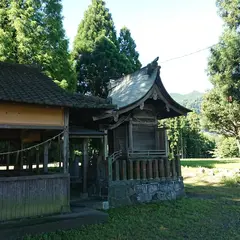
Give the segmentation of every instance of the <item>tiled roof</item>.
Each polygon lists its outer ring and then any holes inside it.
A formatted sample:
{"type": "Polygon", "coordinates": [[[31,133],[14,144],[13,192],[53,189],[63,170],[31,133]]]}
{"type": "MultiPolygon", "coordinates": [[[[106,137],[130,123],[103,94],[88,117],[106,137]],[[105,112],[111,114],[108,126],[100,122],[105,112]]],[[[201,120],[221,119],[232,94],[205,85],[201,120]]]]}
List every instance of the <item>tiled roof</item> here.
{"type": "Polygon", "coordinates": [[[47,105],[67,107],[86,108],[104,108],[108,109],[113,107],[112,105],[108,104],[106,100],[100,98],[78,94],[71,94],[61,88],[56,84],[48,77],[42,73],[38,68],[26,65],[9,63],[4,62],[0,62],[0,101],[20,102],[25,103],[47,105]]]}

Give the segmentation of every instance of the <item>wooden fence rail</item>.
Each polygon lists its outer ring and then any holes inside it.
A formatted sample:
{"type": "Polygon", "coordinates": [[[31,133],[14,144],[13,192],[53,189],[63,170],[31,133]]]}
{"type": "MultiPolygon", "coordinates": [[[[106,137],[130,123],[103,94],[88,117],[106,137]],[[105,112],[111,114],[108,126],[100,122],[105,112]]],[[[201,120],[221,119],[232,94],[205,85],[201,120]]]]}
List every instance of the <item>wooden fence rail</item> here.
{"type": "Polygon", "coordinates": [[[113,161],[109,161],[110,166],[109,169],[111,172],[109,173],[110,181],[129,180],[138,180],[143,179],[141,180],[164,179],[175,179],[181,176],[181,170],[180,159],[177,155],[174,160],[170,160],[166,157],[158,159],[149,158],[148,160],[144,159],[136,159],[126,160],[118,158],[113,161]]]}

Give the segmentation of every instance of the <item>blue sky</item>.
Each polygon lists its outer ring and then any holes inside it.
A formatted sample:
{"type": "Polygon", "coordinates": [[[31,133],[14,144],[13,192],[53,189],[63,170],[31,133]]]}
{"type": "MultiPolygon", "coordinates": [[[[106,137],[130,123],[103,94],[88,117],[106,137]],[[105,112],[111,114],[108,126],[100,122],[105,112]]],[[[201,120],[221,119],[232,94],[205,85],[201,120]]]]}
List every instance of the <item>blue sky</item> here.
{"type": "MultiPolygon", "coordinates": [[[[131,31],[133,37],[137,45],[137,49],[140,55],[140,60],[144,66],[159,55],[159,63],[168,59],[190,53],[217,43],[222,30],[222,22],[217,13],[217,9],[215,5],[215,0],[118,0],[106,0],[106,6],[110,9],[117,31],[123,26],[127,26],[131,31]]],[[[202,92],[212,87],[206,74],[208,51],[207,50],[190,56],[161,64],[161,78],[166,88],[169,92],[186,93],[196,90],[202,92]]],[[[77,30],[78,26],[91,0],[63,0],[63,5],[64,25],[66,34],[70,41],[70,49],[77,30]]]]}

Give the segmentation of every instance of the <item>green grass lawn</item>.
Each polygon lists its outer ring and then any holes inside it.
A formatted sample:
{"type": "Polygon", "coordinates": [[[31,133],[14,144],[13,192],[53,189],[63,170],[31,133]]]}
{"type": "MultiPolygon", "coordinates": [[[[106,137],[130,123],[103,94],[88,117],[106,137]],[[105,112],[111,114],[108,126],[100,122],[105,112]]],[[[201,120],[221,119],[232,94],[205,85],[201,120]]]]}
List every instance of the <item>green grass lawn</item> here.
{"type": "MultiPolygon", "coordinates": [[[[143,240],[158,239],[169,240],[178,240],[183,239],[198,240],[217,239],[236,240],[240,239],[240,188],[238,184],[232,185],[230,187],[226,186],[225,182],[220,179],[212,181],[203,173],[197,175],[193,174],[189,177],[189,171],[196,172],[197,168],[192,165],[192,161],[185,161],[183,165],[188,166],[183,169],[183,174],[186,174],[185,179],[185,188],[188,197],[169,202],[163,202],[156,204],[148,204],[108,210],[110,218],[107,224],[88,226],[84,228],[64,232],[60,231],[55,233],[42,235],[37,237],[27,237],[23,240],[109,240],[125,240],[130,239],[143,240]]],[[[199,165],[210,166],[204,162],[199,165]]],[[[233,164],[230,162],[223,165],[233,164]]]]}

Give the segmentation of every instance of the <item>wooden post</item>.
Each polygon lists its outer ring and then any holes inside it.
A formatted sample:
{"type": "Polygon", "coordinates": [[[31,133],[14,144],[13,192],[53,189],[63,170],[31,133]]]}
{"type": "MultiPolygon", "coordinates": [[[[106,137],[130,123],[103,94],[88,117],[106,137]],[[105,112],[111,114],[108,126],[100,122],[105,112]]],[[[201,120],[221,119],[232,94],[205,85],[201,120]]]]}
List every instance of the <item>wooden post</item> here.
{"type": "Polygon", "coordinates": [[[105,161],[108,156],[108,131],[106,130],[104,130],[105,136],[104,134],[103,141],[103,149],[104,147],[103,155],[105,161]]]}
{"type": "Polygon", "coordinates": [[[168,178],[170,177],[170,163],[167,157],[164,158],[165,172],[165,177],[168,178]]]}
{"type": "Polygon", "coordinates": [[[164,179],[165,177],[164,165],[164,161],[165,160],[161,159],[159,161],[159,171],[160,175],[159,173],[161,179],[164,179]]]}
{"type": "Polygon", "coordinates": [[[43,169],[44,173],[47,173],[48,171],[48,157],[49,143],[47,142],[45,143],[44,144],[44,156],[43,169]]]}
{"type": "Polygon", "coordinates": [[[127,180],[127,173],[126,160],[122,160],[122,180],[127,180]]]}
{"type": "Polygon", "coordinates": [[[153,171],[152,164],[153,164],[152,160],[149,160],[148,163],[148,179],[153,179],[153,171]]]}
{"type": "Polygon", "coordinates": [[[167,130],[166,127],[164,131],[165,141],[165,148],[166,156],[168,159],[168,153],[169,155],[168,148],[168,141],[167,130]]]}
{"type": "Polygon", "coordinates": [[[63,171],[64,173],[68,173],[69,156],[69,109],[65,109],[64,112],[64,131],[63,138],[64,136],[63,149],[63,171]]]}
{"type": "Polygon", "coordinates": [[[88,162],[89,158],[88,153],[88,138],[85,138],[83,141],[83,193],[87,193],[87,183],[88,167],[88,162]]]}
{"type": "Polygon", "coordinates": [[[173,179],[176,179],[177,176],[176,171],[175,159],[174,159],[170,162],[172,162],[171,166],[172,164],[172,175],[173,179]]]}
{"type": "Polygon", "coordinates": [[[159,163],[158,165],[159,161],[160,160],[155,160],[154,162],[154,166],[155,176],[153,176],[157,179],[159,179],[159,163]]]}
{"type": "Polygon", "coordinates": [[[120,180],[119,171],[119,160],[116,160],[115,163],[115,180],[118,181],[120,180]]]}
{"type": "Polygon", "coordinates": [[[39,167],[40,153],[40,148],[37,148],[36,153],[36,169],[38,175],[39,173],[39,167]]]}
{"type": "Polygon", "coordinates": [[[133,180],[133,161],[131,160],[127,162],[129,162],[129,180],[133,180]]]}
{"type": "Polygon", "coordinates": [[[141,160],[142,170],[142,177],[145,181],[146,179],[146,162],[144,159],[142,162],[141,160]]]}
{"type": "MultiPolygon", "coordinates": [[[[10,160],[10,154],[7,154],[7,170],[9,170],[10,160]]],[[[10,152],[11,151],[10,142],[9,140],[7,143],[8,144],[7,147],[7,151],[10,152]]]]}
{"type": "Polygon", "coordinates": [[[177,176],[180,177],[181,177],[182,173],[181,175],[181,167],[180,156],[178,155],[176,155],[175,162],[176,160],[177,172],[177,176]]]}
{"type": "MultiPolygon", "coordinates": [[[[19,165],[20,169],[23,169],[23,152],[21,152],[20,155],[20,167],[19,165]]],[[[21,149],[25,148],[24,147],[24,145],[21,139],[21,149]]]]}
{"type": "Polygon", "coordinates": [[[108,157],[108,179],[109,183],[112,182],[113,178],[112,173],[112,159],[113,161],[112,157],[108,157]]]}
{"type": "Polygon", "coordinates": [[[130,118],[129,123],[129,146],[130,150],[133,150],[133,131],[132,122],[132,118],[130,118]]]}
{"type": "Polygon", "coordinates": [[[136,162],[136,176],[137,180],[140,180],[140,162],[138,159],[136,162]]]}
{"type": "Polygon", "coordinates": [[[59,156],[59,166],[61,172],[62,162],[62,147],[61,136],[58,136],[58,146],[59,154],[58,152],[59,156]]]}

